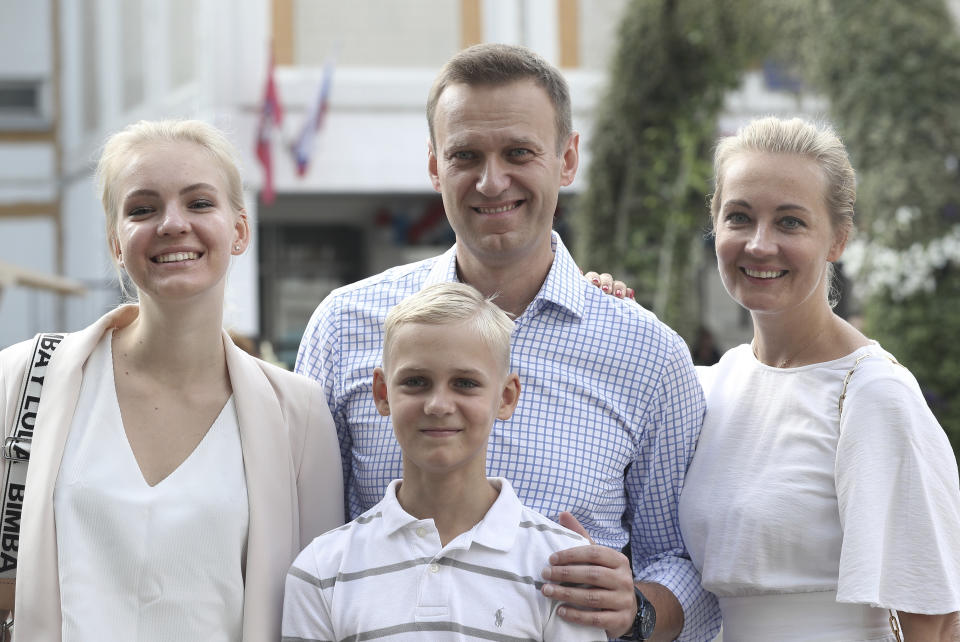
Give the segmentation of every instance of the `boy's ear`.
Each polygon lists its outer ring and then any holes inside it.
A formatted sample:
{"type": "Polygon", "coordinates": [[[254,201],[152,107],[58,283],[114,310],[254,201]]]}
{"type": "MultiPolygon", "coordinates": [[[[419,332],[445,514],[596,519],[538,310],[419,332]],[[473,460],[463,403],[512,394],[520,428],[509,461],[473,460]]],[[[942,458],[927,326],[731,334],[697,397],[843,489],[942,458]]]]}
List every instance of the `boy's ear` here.
{"type": "Polygon", "coordinates": [[[498,419],[505,420],[509,419],[512,415],[518,403],[521,386],[517,373],[510,373],[505,381],[501,396],[500,404],[497,415],[498,419]]]}
{"type": "Polygon", "coordinates": [[[381,367],[376,367],[374,371],[372,391],[376,407],[379,413],[383,416],[389,416],[390,414],[385,373],[381,367]]]}

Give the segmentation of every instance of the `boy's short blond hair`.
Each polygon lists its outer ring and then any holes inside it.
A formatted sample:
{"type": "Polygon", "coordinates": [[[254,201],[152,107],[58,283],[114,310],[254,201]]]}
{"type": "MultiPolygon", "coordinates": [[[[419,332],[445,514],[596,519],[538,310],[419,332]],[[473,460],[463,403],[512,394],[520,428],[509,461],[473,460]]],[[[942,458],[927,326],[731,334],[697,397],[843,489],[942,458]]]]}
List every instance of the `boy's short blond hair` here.
{"type": "Polygon", "coordinates": [[[486,346],[502,361],[504,373],[509,372],[510,356],[510,338],[515,325],[508,315],[493,302],[493,297],[487,298],[472,286],[457,282],[445,282],[430,285],[403,300],[391,309],[385,320],[383,351],[383,360],[385,366],[397,329],[402,326],[413,323],[437,325],[469,322],[486,346]]]}

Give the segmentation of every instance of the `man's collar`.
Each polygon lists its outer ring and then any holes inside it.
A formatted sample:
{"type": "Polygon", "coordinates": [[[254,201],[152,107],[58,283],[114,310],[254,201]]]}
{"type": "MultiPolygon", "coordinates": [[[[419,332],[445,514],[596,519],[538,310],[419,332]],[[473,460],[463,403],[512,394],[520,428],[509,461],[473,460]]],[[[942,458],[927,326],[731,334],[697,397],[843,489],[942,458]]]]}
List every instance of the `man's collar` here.
{"type": "Polygon", "coordinates": [[[567,310],[577,317],[583,316],[585,305],[584,283],[581,272],[557,233],[552,230],[551,241],[554,257],[553,264],[541,289],[534,301],[541,299],[563,308],[567,310]]]}
{"type": "Polygon", "coordinates": [[[424,282],[423,287],[437,283],[441,283],[458,281],[457,277],[456,260],[456,244],[455,244],[436,259],[424,282]]]}
{"type": "MultiPolygon", "coordinates": [[[[584,284],[580,271],[556,231],[551,231],[551,248],[555,257],[544,283],[528,308],[538,309],[546,302],[562,307],[578,317],[584,314],[584,284]]],[[[424,282],[424,287],[436,283],[457,281],[456,243],[435,261],[424,282]]]]}

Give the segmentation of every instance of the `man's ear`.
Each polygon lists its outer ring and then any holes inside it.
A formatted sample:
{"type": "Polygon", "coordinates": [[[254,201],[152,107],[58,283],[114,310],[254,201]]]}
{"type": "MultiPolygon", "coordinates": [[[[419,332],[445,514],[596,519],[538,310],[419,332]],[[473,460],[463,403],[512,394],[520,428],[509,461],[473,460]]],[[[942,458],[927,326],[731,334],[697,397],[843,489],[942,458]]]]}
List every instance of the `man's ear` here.
{"type": "Polygon", "coordinates": [[[574,131],[570,135],[561,153],[561,158],[563,162],[561,170],[561,186],[567,186],[572,183],[576,175],[579,164],[579,133],[574,131]]]}
{"type": "Polygon", "coordinates": [[[500,405],[497,414],[497,418],[503,420],[509,419],[512,415],[518,403],[521,386],[517,373],[510,373],[505,381],[500,400],[500,405]]]}
{"type": "Polygon", "coordinates": [[[441,190],[438,172],[438,161],[433,142],[428,139],[428,173],[430,177],[431,183],[436,192],[440,192],[441,190]]]}
{"type": "Polygon", "coordinates": [[[387,387],[384,370],[380,367],[376,367],[374,371],[373,378],[372,392],[377,410],[383,416],[389,416],[390,412],[388,398],[387,387]]]}

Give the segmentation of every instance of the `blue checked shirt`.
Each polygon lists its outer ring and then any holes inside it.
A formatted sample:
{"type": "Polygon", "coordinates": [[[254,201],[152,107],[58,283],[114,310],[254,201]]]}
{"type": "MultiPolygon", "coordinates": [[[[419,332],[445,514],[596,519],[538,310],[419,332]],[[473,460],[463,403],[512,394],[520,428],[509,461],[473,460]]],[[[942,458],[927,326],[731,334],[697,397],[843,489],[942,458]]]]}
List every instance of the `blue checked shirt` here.
{"type": "MultiPolygon", "coordinates": [[[[511,369],[519,374],[522,388],[519,404],[511,419],[494,423],[487,452],[487,476],[509,478],[523,504],[555,519],[565,509],[573,513],[597,543],[618,549],[630,542],[635,580],[656,582],[672,590],[684,608],[685,624],[681,640],[712,640],[719,628],[719,612],[715,598],[700,587],[700,580],[680,537],[677,508],[680,491],[701,428],[705,402],[688,350],[681,338],[639,305],[610,296],[586,282],[557,234],[553,234],[554,263],[540,291],[516,322],[511,344],[511,369]]],[[[340,439],[349,520],[381,501],[389,481],[402,476],[401,454],[388,417],[380,416],[372,400],[372,372],[381,362],[384,317],[393,305],[429,284],[456,280],[455,246],[441,256],[389,270],[332,292],[317,308],[304,334],[295,370],[323,383],[340,439]]]]}

